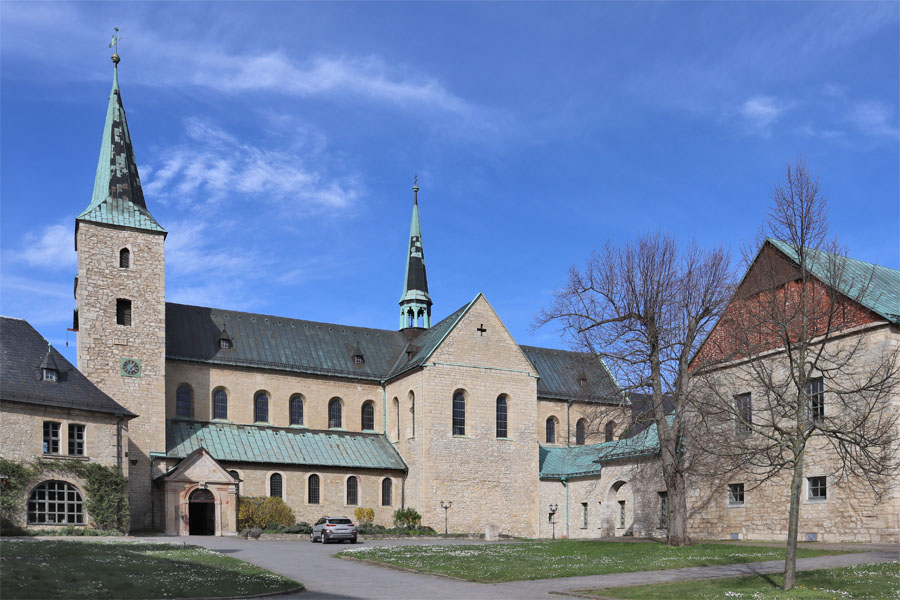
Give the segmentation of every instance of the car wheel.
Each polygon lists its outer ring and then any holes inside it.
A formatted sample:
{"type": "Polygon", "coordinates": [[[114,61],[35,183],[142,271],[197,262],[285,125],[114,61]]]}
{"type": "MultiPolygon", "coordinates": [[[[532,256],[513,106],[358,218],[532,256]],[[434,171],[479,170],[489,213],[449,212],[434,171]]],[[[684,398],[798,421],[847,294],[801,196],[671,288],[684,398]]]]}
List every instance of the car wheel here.
{"type": "Polygon", "coordinates": [[[323,534],[320,539],[323,544],[326,544],[330,542],[330,538],[325,534],[323,534]]]}
{"type": "Polygon", "coordinates": [[[316,539],[315,538],[314,533],[311,532],[310,535],[310,542],[312,543],[316,543],[316,539]]]}

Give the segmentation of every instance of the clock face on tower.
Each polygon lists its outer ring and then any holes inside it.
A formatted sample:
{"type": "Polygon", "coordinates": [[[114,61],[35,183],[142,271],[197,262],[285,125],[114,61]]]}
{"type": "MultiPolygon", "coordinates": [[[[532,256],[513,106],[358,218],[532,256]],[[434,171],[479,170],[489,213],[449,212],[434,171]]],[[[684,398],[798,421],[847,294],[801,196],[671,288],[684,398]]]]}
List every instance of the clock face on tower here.
{"type": "Polygon", "coordinates": [[[121,373],[123,376],[136,377],[140,377],[141,373],[141,364],[138,359],[124,358],[121,361],[121,373]]]}

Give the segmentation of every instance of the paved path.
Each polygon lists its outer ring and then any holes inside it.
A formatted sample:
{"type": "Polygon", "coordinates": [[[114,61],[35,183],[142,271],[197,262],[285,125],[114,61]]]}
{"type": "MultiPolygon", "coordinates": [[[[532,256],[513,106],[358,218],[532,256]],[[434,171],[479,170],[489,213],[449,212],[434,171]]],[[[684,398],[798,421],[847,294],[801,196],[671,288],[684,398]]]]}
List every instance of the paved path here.
{"type": "MultiPolygon", "coordinates": [[[[557,598],[551,592],[565,592],[594,588],[668,582],[695,579],[781,572],[784,561],[769,561],[752,563],[550,579],[492,584],[471,583],[437,576],[412,573],[334,558],[334,554],[351,546],[345,544],[323,545],[300,541],[259,541],[230,537],[202,537],[176,538],[154,537],[145,540],[152,541],[196,544],[240,559],[303,582],[308,590],[301,594],[278,597],[308,600],[369,599],[413,600],[420,599],[459,599],[484,600],[502,598],[540,599],[557,598]]],[[[877,551],[799,559],[798,570],[820,569],[900,560],[900,552],[882,549],[877,551]]],[[[473,540],[380,540],[364,542],[364,546],[421,545],[432,544],[479,544],[484,542],[473,540]]]]}

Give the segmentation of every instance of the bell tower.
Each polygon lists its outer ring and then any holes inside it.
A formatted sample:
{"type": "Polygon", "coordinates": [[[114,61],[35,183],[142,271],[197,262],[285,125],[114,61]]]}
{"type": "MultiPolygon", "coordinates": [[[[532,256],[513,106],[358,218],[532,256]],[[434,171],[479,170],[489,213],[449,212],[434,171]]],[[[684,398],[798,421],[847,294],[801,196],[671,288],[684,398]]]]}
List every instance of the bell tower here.
{"type": "MultiPolygon", "coordinates": [[[[165,276],[164,241],[167,233],[148,211],[143,194],[118,82],[118,47],[112,57],[114,71],[91,203],[75,219],[75,246],[78,256],[78,272],[75,288],[78,368],[96,385],[129,410],[140,415],[129,423],[127,453],[132,531],[153,529],[152,490],[151,453],[165,453],[165,276]]],[[[118,37],[114,36],[112,46],[118,44],[118,37]]]]}
{"type": "Polygon", "coordinates": [[[429,295],[428,290],[424,254],[418,208],[418,201],[417,197],[419,189],[416,176],[412,190],[414,194],[414,201],[410,231],[403,293],[399,303],[401,308],[400,315],[400,329],[419,328],[429,328],[431,324],[431,311],[432,301],[429,295]]]}

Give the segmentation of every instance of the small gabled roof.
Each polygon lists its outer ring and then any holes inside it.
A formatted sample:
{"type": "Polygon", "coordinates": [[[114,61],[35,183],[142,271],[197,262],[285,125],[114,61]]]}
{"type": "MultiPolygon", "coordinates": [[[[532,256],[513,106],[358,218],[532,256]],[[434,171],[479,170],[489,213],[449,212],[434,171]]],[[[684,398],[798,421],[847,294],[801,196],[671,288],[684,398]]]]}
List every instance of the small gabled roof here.
{"type": "Polygon", "coordinates": [[[0,317],[0,399],[17,402],[113,414],[131,418],[137,416],[120,405],[91,382],[56,350],[48,347],[48,343],[27,321],[8,317],[0,317]],[[42,381],[41,368],[53,368],[58,372],[57,382],[42,381]]]}
{"type": "Polygon", "coordinates": [[[597,475],[602,471],[602,463],[615,460],[655,455],[659,450],[659,442],[656,423],[633,437],[597,444],[568,447],[551,447],[539,446],[539,471],[541,479],[567,479],[597,475]]]}
{"type": "Polygon", "coordinates": [[[537,385],[537,397],[546,399],[587,401],[614,404],[627,404],[627,400],[622,394],[604,362],[596,356],[584,353],[529,346],[519,346],[540,376],[537,385]],[[584,386],[580,383],[583,378],[584,386]]]}
{"type": "MultiPolygon", "coordinates": [[[[894,324],[900,323],[900,271],[879,265],[813,249],[807,249],[807,267],[811,274],[824,283],[833,285],[829,271],[830,261],[839,260],[843,269],[842,280],[834,286],[839,292],[885,319],[894,324]]],[[[771,238],[766,238],[765,243],[771,244],[795,264],[799,267],[799,257],[795,247],[789,243],[771,238]]]]}
{"type": "Polygon", "coordinates": [[[393,446],[384,435],[326,430],[313,430],[171,419],[166,422],[167,457],[172,458],[184,458],[202,447],[218,462],[274,463],[291,465],[364,469],[407,470],[407,466],[393,446]]]}
{"type": "Polygon", "coordinates": [[[76,224],[81,221],[128,227],[166,234],[166,230],[155,220],[148,210],[145,202],[119,87],[116,63],[112,89],[110,93],[106,118],[91,202],[76,218],[76,224]]]}

